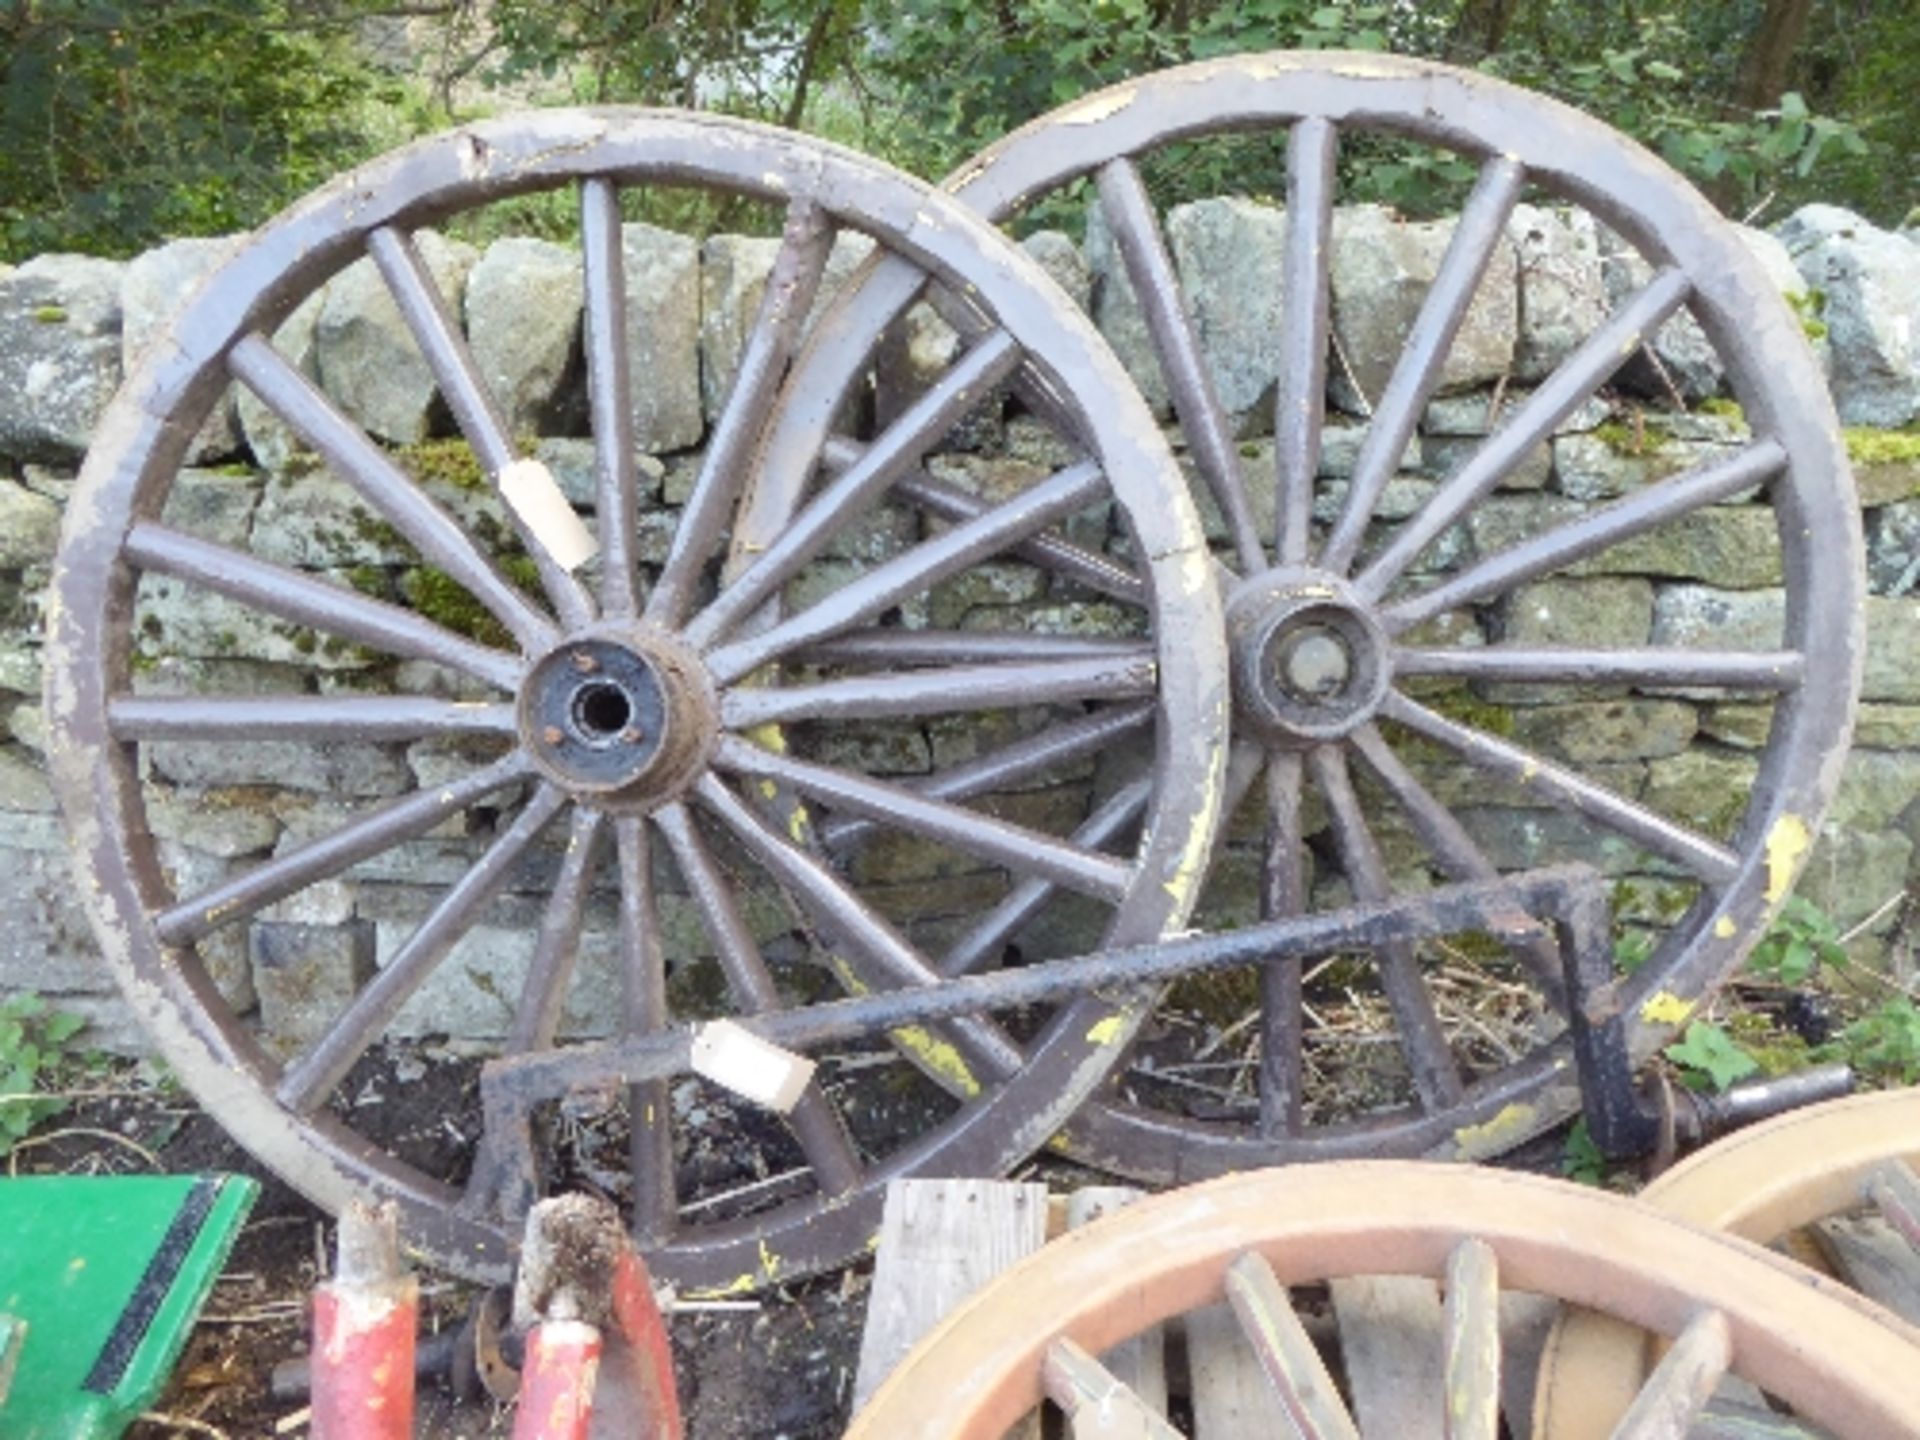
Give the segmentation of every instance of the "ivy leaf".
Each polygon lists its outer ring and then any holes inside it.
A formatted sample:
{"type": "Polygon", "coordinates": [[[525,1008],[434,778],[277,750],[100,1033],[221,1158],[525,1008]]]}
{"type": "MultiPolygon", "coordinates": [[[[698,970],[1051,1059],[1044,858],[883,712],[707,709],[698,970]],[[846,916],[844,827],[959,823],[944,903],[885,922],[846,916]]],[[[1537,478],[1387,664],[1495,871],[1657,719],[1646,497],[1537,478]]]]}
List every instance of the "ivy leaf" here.
{"type": "Polygon", "coordinates": [[[1759,1063],[1718,1026],[1697,1022],[1690,1026],[1681,1040],[1665,1048],[1666,1056],[1689,1072],[1704,1077],[1717,1091],[1724,1091],[1737,1081],[1757,1071],[1759,1063]]]}

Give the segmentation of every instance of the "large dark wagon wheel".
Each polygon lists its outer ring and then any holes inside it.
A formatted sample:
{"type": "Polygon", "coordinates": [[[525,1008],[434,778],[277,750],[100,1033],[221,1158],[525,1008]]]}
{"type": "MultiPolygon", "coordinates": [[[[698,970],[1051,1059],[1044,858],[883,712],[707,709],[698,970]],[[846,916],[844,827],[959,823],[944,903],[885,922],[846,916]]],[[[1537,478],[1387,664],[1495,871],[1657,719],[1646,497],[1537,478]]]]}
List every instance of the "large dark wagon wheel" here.
{"type": "MultiPolygon", "coordinates": [[[[1181,1432],[1098,1358],[1162,1323],[1226,1301],[1267,1382],[1264,1432],[1321,1440],[1389,1440],[1405,1431],[1352,1412],[1288,1290],[1361,1276],[1416,1276],[1441,1282],[1445,1319],[1431,1338],[1443,1415],[1424,1414],[1415,1423],[1458,1440],[1495,1440],[1502,1432],[1502,1293],[1520,1292],[1588,1305],[1668,1347],[1609,1434],[1619,1440],[1689,1435],[1721,1378],[1737,1375],[1837,1440],[1889,1440],[1920,1435],[1920,1396],[1910,1380],[1920,1335],[1819,1276],[1732,1236],[1700,1231],[1630,1200],[1556,1180],[1488,1169],[1374,1160],[1230,1176],[1141,1201],[1053,1242],[981,1290],[911,1351],[849,1426],[848,1440],[990,1440],[1050,1400],[1076,1440],[1110,1435],[1175,1440],[1181,1432]]],[[[1428,1393],[1413,1359],[1399,1379],[1415,1396],[1428,1393]]]]}
{"type": "MultiPolygon", "coordinates": [[[[475,1136],[437,1173],[367,1130],[360,1068],[504,888],[545,896],[504,1039],[514,1054],[555,1048],[599,882],[615,981],[599,1030],[641,1034],[670,1023],[665,891],[704,936],[725,1013],[747,1014],[803,1000],[826,963],[857,988],[922,984],[938,969],[853,868],[824,864],[801,844],[808,812],[771,803],[780,788],[822,798],[875,833],[1084,896],[1112,941],[1147,940],[1184,920],[1218,811],[1225,714],[1219,610],[1200,529],[1162,438],[1096,334],[992,228],[929,188],[844,150],[738,122],[656,112],[557,111],[487,122],[406,149],[343,177],[256,234],[191,302],[105,419],[73,500],[53,582],[48,698],[54,772],[104,955],[166,1059],[231,1134],[323,1207],[366,1196],[397,1200],[409,1243],[438,1263],[478,1278],[505,1274],[521,1216],[503,1212],[495,1176],[462,1174],[475,1136]],[[480,465],[483,489],[546,484],[516,443],[425,268],[415,230],[503,197],[565,186],[578,190],[599,567],[569,571],[558,554],[574,516],[511,507],[496,549],[532,557],[513,582],[483,545],[266,339],[296,306],[351,261],[370,255],[480,465]],[[621,191],[680,186],[784,209],[785,233],[733,384],[665,553],[638,564],[636,473],[625,327],[621,191]],[[974,339],[914,406],[828,470],[778,541],[714,594],[712,573],[771,413],[786,371],[837,233],[856,234],[968,300],[974,339]],[[475,635],[162,518],[189,436],[233,380],[299,432],[373,515],[475,602],[475,635]],[[411,742],[460,741],[429,779],[207,885],[164,873],[144,777],[158,745],[411,742]],[[491,839],[304,1047],[276,1056],[216,989],[204,946],[452,821],[491,839]],[[747,634],[737,624],[875,513],[939,440],[1010,383],[1047,396],[1067,463],[956,523],[916,528],[894,552],[816,588],[779,629],[747,634]],[[1062,522],[1107,512],[1130,634],[1109,641],[881,628],[877,621],[976,563],[1014,547],[1063,548],[1062,522]],[[318,693],[237,695],[210,684],[154,694],[135,662],[136,602],[154,576],[315,644],[410,661],[318,693]],[[809,755],[806,735],[913,717],[959,722],[1012,707],[1054,718],[1025,742],[914,782],[809,755]],[[1129,736],[1158,754],[1154,772],[1103,803],[1124,817],[1088,831],[1084,815],[1026,823],[991,794],[1074,765],[1129,736]]],[[[1112,1062],[1129,1010],[1092,998],[1016,1036],[987,1018],[954,1022],[921,1049],[968,1069],[974,1094],[925,1125],[863,1131],[844,1102],[894,1081],[828,1062],[790,1112],[723,1137],[691,1181],[665,1084],[625,1095],[631,1155],[614,1151],[636,1230],[665,1276],[688,1285],[766,1284],[844,1260],[873,1233],[886,1177],[899,1172],[998,1173],[1048,1137],[1112,1062]]]]}
{"type": "MultiPolygon", "coordinates": [[[[1577,858],[1623,878],[1621,909],[1647,954],[1622,987],[1634,1057],[1646,1058],[1741,961],[1796,875],[1839,777],[1863,653],[1858,518],[1836,422],[1798,324],[1739,237],[1683,179],[1629,140],[1565,106],[1485,77],[1399,57],[1316,53],[1230,57],[1123,83],[1039,119],[955,171],[948,188],[987,217],[1008,224],[1089,181],[1199,479],[1217,512],[1235,695],[1227,832],[1195,923],[1216,927],[1577,858]],[[1452,349],[1522,197],[1568,207],[1618,236],[1629,287],[1530,387],[1502,385],[1499,422],[1440,478],[1397,485],[1396,469],[1442,387],[1452,349]],[[1333,301],[1334,207],[1343,152],[1395,145],[1478,168],[1478,178],[1393,360],[1370,391],[1349,373],[1348,474],[1324,479],[1333,301]],[[1271,451],[1246,460],[1207,360],[1202,331],[1143,177],[1179,168],[1212,141],[1270,161],[1234,172],[1245,190],[1285,192],[1271,451]],[[1679,473],[1578,496],[1529,464],[1659,331],[1692,316],[1751,426],[1679,473]],[[1717,632],[1712,597],[1609,644],[1556,641],[1546,586],[1580,587],[1597,561],[1620,556],[1641,585],[1721,577],[1674,565],[1664,544],[1732,516],[1750,560],[1777,564],[1776,597],[1717,632]],[[1751,771],[1721,731],[1688,791],[1686,749],[1655,786],[1650,763],[1607,764],[1494,701],[1552,698],[1614,703],[1629,726],[1679,715],[1678,695],[1750,721],[1751,771]]],[[[1083,1159],[1157,1184],[1286,1160],[1384,1154],[1489,1155],[1534,1135],[1575,1107],[1557,970],[1536,937],[1498,954],[1452,956],[1444,996],[1431,959],[1402,946],[1304,987],[1301,967],[1276,963],[1246,982],[1256,999],[1237,1054],[1207,1039],[1142,1050],[1109,1102],[1081,1113],[1067,1137],[1083,1159]],[[1481,1042],[1480,1006],[1494,995],[1530,995],[1535,1030],[1481,1042]],[[1318,1021],[1344,991],[1363,995],[1357,1043],[1318,1021]],[[1383,1085],[1377,1040],[1400,1061],[1383,1085]]],[[[907,312],[918,278],[878,261],[801,361],[821,385],[856,374],[865,337],[907,312]]],[[[777,464],[764,473],[755,527],[777,528],[803,477],[777,464]]],[[[816,444],[831,411],[820,406],[783,415],[780,450],[816,444]]]]}

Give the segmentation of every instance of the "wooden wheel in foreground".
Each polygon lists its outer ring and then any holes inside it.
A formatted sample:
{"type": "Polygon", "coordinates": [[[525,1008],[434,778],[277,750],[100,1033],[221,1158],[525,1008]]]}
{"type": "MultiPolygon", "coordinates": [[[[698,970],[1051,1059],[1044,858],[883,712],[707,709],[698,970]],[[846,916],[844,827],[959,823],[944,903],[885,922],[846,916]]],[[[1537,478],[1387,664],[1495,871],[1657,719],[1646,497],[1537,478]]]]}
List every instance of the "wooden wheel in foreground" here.
{"type": "MultiPolygon", "coordinates": [[[[1876,1092],[1799,1110],[1725,1137],[1662,1174],[1638,1196],[1642,1202],[1687,1223],[1769,1246],[1815,1223],[1875,1209],[1886,1222],[1888,1240],[1897,1251],[1903,1241],[1908,1255],[1889,1276],[1892,1289],[1879,1297],[1891,1306],[1904,1296],[1906,1318],[1920,1323],[1920,1298],[1912,1279],[1920,1274],[1920,1186],[1912,1167],[1920,1161],[1920,1090],[1876,1092]]],[[[1558,1322],[1542,1358],[1533,1433],[1542,1440],[1603,1440],[1657,1358],[1642,1334],[1604,1314],[1574,1309],[1558,1322]]],[[[1889,1257],[1868,1255],[1864,1259],[1878,1269],[1889,1257]]]]}
{"type": "Polygon", "coordinates": [[[1121,1436],[1171,1440],[1179,1434],[1095,1359],[1159,1323],[1226,1299],[1269,1381],[1273,1433],[1325,1440],[1398,1440],[1356,1426],[1288,1288],[1361,1275],[1423,1275],[1444,1285],[1445,1434],[1452,1440],[1498,1440],[1501,1295],[1527,1291],[1589,1306],[1673,1342],[1613,1434],[1620,1440],[1683,1436],[1722,1376],[1736,1373],[1838,1440],[1909,1440],[1920,1435],[1920,1335],[1817,1276],[1734,1237],[1699,1231],[1629,1200],[1554,1180],[1489,1169],[1382,1161],[1299,1167],[1229,1177],[1147,1199],[1054,1242],[979,1292],[910,1354],[852,1423],[847,1440],[994,1440],[1046,1402],[1066,1412],[1074,1440],[1121,1436]]]}

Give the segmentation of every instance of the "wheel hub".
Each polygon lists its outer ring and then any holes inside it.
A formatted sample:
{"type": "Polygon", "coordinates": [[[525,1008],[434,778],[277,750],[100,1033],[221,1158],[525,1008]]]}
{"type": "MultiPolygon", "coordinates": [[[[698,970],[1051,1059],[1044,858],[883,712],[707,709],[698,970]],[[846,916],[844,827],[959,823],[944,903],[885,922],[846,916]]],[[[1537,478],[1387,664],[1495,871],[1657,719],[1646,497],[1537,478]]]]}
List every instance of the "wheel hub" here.
{"type": "Polygon", "coordinates": [[[1345,582],[1334,576],[1304,569],[1280,568],[1244,581],[1229,598],[1227,610],[1235,705],[1241,721],[1267,742],[1299,747],[1339,739],[1370,719],[1385,693],[1389,676],[1385,635],[1345,582]]]}
{"type": "Polygon", "coordinates": [[[522,739],[543,770],[558,783],[599,803],[645,809],[674,796],[690,781],[719,725],[712,688],[697,657],[670,637],[629,628],[573,636],[537,661],[527,674],[518,706],[522,739]]]}

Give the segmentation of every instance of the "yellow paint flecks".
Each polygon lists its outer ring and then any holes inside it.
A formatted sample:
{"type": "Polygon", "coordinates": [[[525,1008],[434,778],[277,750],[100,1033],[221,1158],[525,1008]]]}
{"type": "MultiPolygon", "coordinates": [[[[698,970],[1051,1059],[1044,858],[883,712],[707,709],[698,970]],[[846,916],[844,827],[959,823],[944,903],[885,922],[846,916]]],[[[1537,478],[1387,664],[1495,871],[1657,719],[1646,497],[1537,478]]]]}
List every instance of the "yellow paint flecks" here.
{"type": "Polygon", "coordinates": [[[692,1300],[712,1300],[753,1293],[757,1287],[757,1276],[750,1272],[741,1275],[721,1286],[686,1291],[686,1298],[692,1300]]]}
{"type": "Polygon", "coordinates": [[[1455,1145],[1463,1157],[1491,1154],[1506,1148],[1521,1136],[1534,1121],[1536,1114],[1535,1107],[1515,1102],[1505,1106],[1491,1118],[1481,1124],[1461,1127],[1454,1132],[1455,1145]]]}
{"type": "Polygon", "coordinates": [[[1731,939],[1737,932],[1737,926],[1731,916],[1723,915],[1716,922],[1712,931],[1717,939],[1731,939]]]}
{"type": "Polygon", "coordinates": [[[1669,991],[1661,990],[1650,997],[1641,1007],[1641,1018],[1648,1023],[1677,1025],[1686,1021],[1692,1014],[1695,1008],[1694,1002],[1687,1001],[1669,991]]]}
{"type": "Polygon", "coordinates": [[[964,1059],[953,1045],[937,1038],[923,1027],[911,1026],[891,1032],[893,1040],[939,1083],[958,1094],[970,1097],[980,1093],[981,1085],[964,1059]]]}
{"type": "Polygon", "coordinates": [[[777,800],[779,793],[778,785],[770,779],[764,779],[759,782],[759,788],[764,798],[770,801],[777,800]]]}
{"type": "Polygon", "coordinates": [[[762,1271],[768,1281],[773,1281],[778,1275],[783,1262],[771,1249],[763,1237],[758,1244],[760,1262],[762,1271]]]}
{"type": "Polygon", "coordinates": [[[763,724],[742,732],[742,738],[760,748],[776,754],[785,754],[788,750],[783,728],[776,724],[763,724]]]}
{"type": "Polygon", "coordinates": [[[1089,1043],[1105,1046],[1117,1043],[1125,1033],[1126,1025],[1123,1015],[1115,1014],[1099,1021],[1088,1030],[1086,1038],[1089,1043]]]}
{"type": "Polygon", "coordinates": [[[1768,875],[1766,899],[1769,904],[1776,903],[1785,896],[1801,858],[1811,845],[1811,836],[1806,822],[1796,814],[1788,813],[1782,815],[1770,829],[1766,843],[1768,875]]]}

